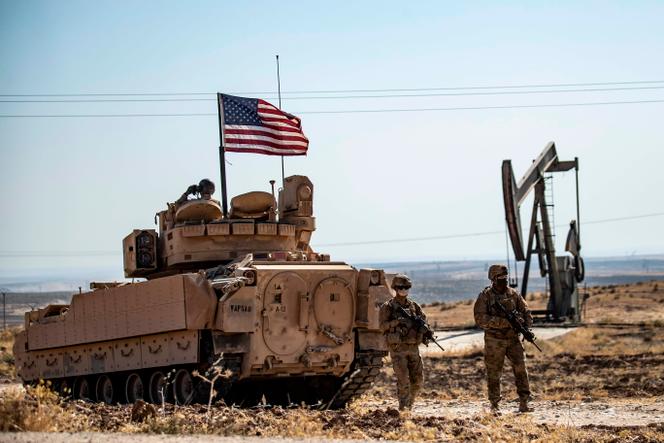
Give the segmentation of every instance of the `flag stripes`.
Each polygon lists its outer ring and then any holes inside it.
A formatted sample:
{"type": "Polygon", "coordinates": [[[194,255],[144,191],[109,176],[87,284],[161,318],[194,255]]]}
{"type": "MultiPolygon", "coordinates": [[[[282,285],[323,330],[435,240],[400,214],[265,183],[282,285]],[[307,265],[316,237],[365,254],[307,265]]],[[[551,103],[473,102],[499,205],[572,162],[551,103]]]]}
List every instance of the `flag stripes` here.
{"type": "Polygon", "coordinates": [[[279,109],[273,105],[263,100],[232,96],[224,94],[219,94],[220,105],[223,110],[224,124],[224,147],[226,151],[235,152],[247,152],[268,155],[306,155],[309,141],[302,131],[300,119],[279,109]]]}

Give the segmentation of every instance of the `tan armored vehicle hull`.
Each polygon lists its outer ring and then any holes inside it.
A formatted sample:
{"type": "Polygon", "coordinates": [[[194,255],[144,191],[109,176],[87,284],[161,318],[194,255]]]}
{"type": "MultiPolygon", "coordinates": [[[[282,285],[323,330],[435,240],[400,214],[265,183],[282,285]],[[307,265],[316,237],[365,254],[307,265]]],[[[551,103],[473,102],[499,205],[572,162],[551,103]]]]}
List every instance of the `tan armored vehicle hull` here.
{"type": "MultiPolygon", "coordinates": [[[[216,258],[217,266],[203,271],[191,272],[169,269],[168,260],[179,246],[169,248],[176,237],[173,233],[184,228],[204,227],[191,255],[199,252],[200,263],[215,262],[214,254],[228,254],[240,238],[231,238],[217,248],[200,247],[219,242],[217,230],[207,235],[210,219],[199,223],[165,226],[158,236],[154,231],[134,231],[125,241],[125,270],[143,273],[150,280],[128,284],[94,285],[94,291],[74,295],[70,305],[58,305],[26,313],[25,331],[18,335],[15,346],[18,374],[26,382],[50,379],[59,389],[70,388],[74,397],[110,402],[121,401],[132,402],[141,397],[157,403],[163,399],[179,403],[206,400],[211,386],[196,374],[211,377],[223,373],[215,382],[215,388],[227,401],[248,405],[264,399],[274,403],[317,403],[331,407],[341,407],[354,396],[364,392],[378,373],[386,347],[378,322],[379,306],[391,296],[382,270],[358,270],[342,262],[332,262],[308,249],[311,223],[301,223],[298,235],[280,235],[281,224],[272,222],[277,251],[269,251],[271,240],[255,229],[245,235],[241,250],[257,249],[268,259],[258,259],[250,255],[228,265],[216,258]],[[302,232],[306,232],[304,248],[281,249],[284,240],[302,244],[302,232]],[[137,260],[150,264],[144,248],[151,249],[153,266],[136,266],[137,260]],[[139,240],[144,232],[150,237],[139,240]]],[[[225,223],[231,237],[234,224],[241,224],[243,220],[231,220],[225,223]]],[[[281,225],[296,229],[292,218],[281,225]]]]}

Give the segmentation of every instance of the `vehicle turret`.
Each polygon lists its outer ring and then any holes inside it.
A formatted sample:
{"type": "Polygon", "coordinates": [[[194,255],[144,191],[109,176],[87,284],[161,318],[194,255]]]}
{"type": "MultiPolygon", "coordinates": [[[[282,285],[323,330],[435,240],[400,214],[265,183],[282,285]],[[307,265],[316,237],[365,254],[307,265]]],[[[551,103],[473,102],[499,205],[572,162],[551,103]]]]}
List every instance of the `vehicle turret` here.
{"type": "Polygon", "coordinates": [[[290,176],[285,179],[283,188],[279,191],[279,205],[273,195],[267,192],[255,191],[242,194],[232,199],[228,218],[224,218],[219,202],[211,198],[215,186],[206,178],[197,185],[191,185],[177,201],[167,204],[167,209],[157,213],[158,231],[151,229],[136,229],[123,240],[123,246],[125,277],[142,277],[151,278],[224,264],[251,253],[255,259],[278,261],[328,261],[330,256],[314,253],[310,246],[311,236],[316,227],[313,215],[313,184],[306,176],[290,176]]]}

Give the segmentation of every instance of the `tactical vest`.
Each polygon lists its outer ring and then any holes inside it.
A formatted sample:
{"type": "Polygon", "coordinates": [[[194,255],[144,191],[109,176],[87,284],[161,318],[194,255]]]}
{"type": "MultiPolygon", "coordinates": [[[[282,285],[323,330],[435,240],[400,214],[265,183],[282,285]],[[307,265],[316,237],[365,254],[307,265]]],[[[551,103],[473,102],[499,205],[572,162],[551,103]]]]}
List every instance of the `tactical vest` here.
{"type": "MultiPolygon", "coordinates": [[[[505,314],[494,303],[500,303],[508,312],[518,308],[516,297],[521,297],[518,293],[509,287],[505,294],[498,294],[492,290],[491,285],[484,290],[487,296],[488,304],[487,312],[491,316],[506,318],[505,314]]],[[[486,330],[484,334],[497,338],[513,338],[519,335],[509,326],[501,329],[494,329],[486,330]]]]}
{"type": "Polygon", "coordinates": [[[512,290],[509,287],[505,294],[498,294],[493,291],[490,286],[485,290],[488,291],[489,307],[489,315],[493,316],[506,317],[503,313],[494,303],[500,303],[509,313],[518,307],[515,298],[517,296],[519,296],[517,292],[512,290]]]}
{"type": "MultiPolygon", "coordinates": [[[[389,328],[386,333],[387,342],[391,349],[394,350],[400,346],[398,345],[419,345],[422,341],[423,335],[414,325],[406,326],[407,320],[403,323],[389,328]]],[[[398,308],[402,307],[411,314],[416,317],[420,315],[413,301],[409,300],[406,305],[401,305],[394,299],[389,302],[390,314],[389,320],[403,319],[406,317],[401,313],[400,313],[398,308]]]]}

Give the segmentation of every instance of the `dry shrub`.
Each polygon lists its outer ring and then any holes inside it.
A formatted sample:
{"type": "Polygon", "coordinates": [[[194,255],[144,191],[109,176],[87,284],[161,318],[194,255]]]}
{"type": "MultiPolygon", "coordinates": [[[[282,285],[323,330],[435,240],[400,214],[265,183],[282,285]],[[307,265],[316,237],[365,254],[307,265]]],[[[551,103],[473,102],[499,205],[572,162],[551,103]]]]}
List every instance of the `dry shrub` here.
{"type": "Polygon", "coordinates": [[[15,359],[12,350],[16,334],[20,331],[20,328],[14,327],[0,331],[0,378],[14,379],[16,377],[15,368],[15,359]]]}
{"type": "Polygon", "coordinates": [[[554,354],[592,355],[613,356],[624,356],[641,354],[645,353],[658,354],[664,353],[664,331],[655,325],[646,323],[638,325],[628,328],[596,328],[592,327],[578,328],[564,335],[549,340],[538,342],[547,355],[554,354]]]}
{"type": "Polygon", "coordinates": [[[441,311],[445,311],[449,310],[454,309],[456,305],[455,304],[441,303],[439,307],[440,312],[441,311]]]}
{"type": "MultiPolygon", "coordinates": [[[[474,358],[483,356],[484,346],[479,344],[475,345],[458,349],[448,350],[443,354],[447,357],[455,357],[472,359],[474,358]]],[[[435,355],[437,353],[432,353],[435,355]]]]}
{"type": "Polygon", "coordinates": [[[0,378],[15,379],[16,375],[15,366],[15,360],[14,355],[10,352],[4,351],[0,351],[0,378]]]}
{"type": "Polygon", "coordinates": [[[29,386],[24,389],[11,389],[5,390],[0,398],[0,431],[6,432],[11,431],[26,431],[43,432],[75,430],[86,429],[81,420],[85,417],[65,407],[61,398],[51,390],[50,383],[43,381],[33,387],[29,386]]]}
{"type": "Polygon", "coordinates": [[[664,425],[627,428],[605,428],[595,427],[579,428],[535,423],[531,416],[508,414],[498,417],[483,413],[464,418],[447,418],[443,414],[427,415],[414,415],[389,408],[366,407],[366,400],[355,401],[346,409],[335,411],[321,411],[304,408],[285,409],[278,407],[271,408],[241,409],[216,405],[208,419],[205,405],[181,406],[168,405],[155,416],[142,423],[131,422],[131,406],[113,406],[75,402],[64,403],[43,384],[23,393],[19,392],[0,398],[0,431],[42,431],[146,433],[179,435],[208,434],[231,436],[256,436],[268,438],[280,437],[301,439],[326,438],[378,439],[408,441],[499,441],[506,442],[539,441],[543,442],[564,441],[606,442],[613,441],[657,441],[664,430],[664,425]]]}

